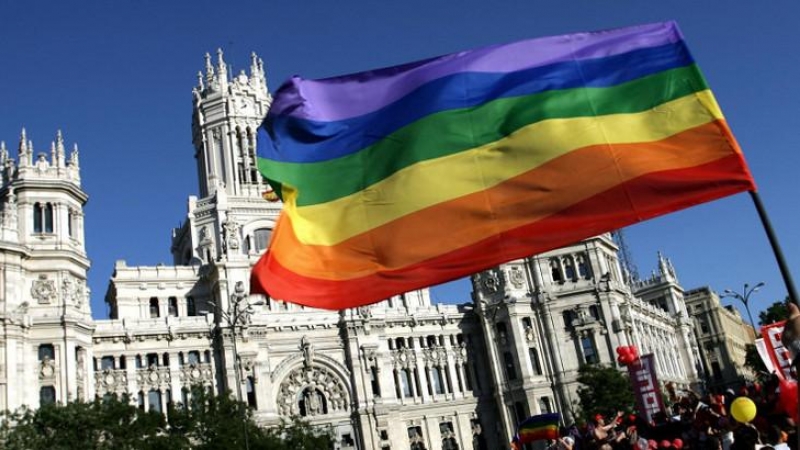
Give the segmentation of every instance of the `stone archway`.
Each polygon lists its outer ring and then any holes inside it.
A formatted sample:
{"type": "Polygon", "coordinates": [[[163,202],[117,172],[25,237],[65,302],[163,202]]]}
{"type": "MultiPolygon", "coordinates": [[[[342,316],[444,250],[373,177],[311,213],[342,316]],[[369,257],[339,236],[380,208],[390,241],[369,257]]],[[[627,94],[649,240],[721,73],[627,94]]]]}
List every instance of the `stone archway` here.
{"type": "Polygon", "coordinates": [[[316,365],[296,367],[281,381],[277,398],[277,406],[279,414],[286,417],[295,416],[317,416],[345,412],[349,409],[348,391],[342,380],[331,370],[325,367],[316,365]]]}

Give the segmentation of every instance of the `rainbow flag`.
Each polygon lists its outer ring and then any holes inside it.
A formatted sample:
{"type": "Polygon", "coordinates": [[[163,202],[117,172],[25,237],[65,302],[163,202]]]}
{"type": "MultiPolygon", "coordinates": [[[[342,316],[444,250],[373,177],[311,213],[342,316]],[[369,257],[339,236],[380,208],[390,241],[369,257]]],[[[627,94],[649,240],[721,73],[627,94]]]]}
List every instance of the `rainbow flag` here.
{"type": "Polygon", "coordinates": [[[398,66],[321,80],[290,79],[279,88],[258,135],[258,166],[284,204],[268,250],[252,271],[252,292],[313,307],[340,309],[372,303],[404,292],[456,279],[502,263],[550,250],[633,223],[743,191],[756,189],[751,175],[715,99],[693,59],[675,22],[666,22],[612,30],[542,38],[457,53],[398,66]]]}
{"type": "Polygon", "coordinates": [[[560,414],[556,413],[549,413],[547,414],[536,415],[530,417],[518,425],[517,429],[517,433],[512,442],[516,442],[519,444],[524,444],[535,441],[548,439],[551,440],[558,439],[559,433],[560,414]]]}

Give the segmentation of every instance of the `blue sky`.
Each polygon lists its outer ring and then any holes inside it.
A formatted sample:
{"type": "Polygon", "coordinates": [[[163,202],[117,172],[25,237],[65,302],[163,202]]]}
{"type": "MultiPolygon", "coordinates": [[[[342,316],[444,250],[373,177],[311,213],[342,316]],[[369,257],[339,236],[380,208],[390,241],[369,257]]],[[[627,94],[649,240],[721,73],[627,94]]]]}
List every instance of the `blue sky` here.
{"type": "MultiPolygon", "coordinates": [[[[19,133],[24,125],[37,151],[47,151],[57,129],[62,129],[68,145],[80,144],[83,187],[90,196],[85,219],[87,249],[93,265],[88,276],[95,318],[107,316],[103,300],[115,260],[124,259],[131,265],[170,264],[170,230],[185,218],[187,197],[198,192],[191,139],[191,90],[204,63],[203,55],[222,47],[233,71],[248,67],[251,50],[264,59],[270,89],[275,90],[290,75],[317,78],[386,66],[471,48],[535,37],[677,19],[744,151],[790,267],[797,274],[800,248],[797,175],[800,164],[800,89],[800,63],[797,58],[799,2],[786,1],[752,2],[668,1],[483,1],[471,0],[339,1],[216,1],[170,2],[145,0],[30,2],[3,1],[0,9],[0,135],[15,156],[19,133]]],[[[786,289],[749,196],[742,194],[626,228],[625,236],[642,276],[655,269],[658,250],[671,258],[686,289],[708,285],[718,292],[728,288],[740,291],[743,283],[767,282],[765,287],[751,298],[753,313],[786,295],[786,289]]],[[[434,289],[435,300],[456,304],[469,300],[468,283],[463,280],[434,289]]]]}

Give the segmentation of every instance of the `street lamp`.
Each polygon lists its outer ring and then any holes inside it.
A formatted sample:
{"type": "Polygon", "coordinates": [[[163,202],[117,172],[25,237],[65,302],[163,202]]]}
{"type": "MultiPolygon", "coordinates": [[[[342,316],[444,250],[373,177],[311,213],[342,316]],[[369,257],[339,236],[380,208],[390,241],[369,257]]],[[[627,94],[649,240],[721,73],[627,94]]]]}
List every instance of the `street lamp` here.
{"type": "MultiPolygon", "coordinates": [[[[231,295],[227,310],[220,309],[220,316],[231,330],[233,338],[234,366],[235,377],[237,388],[236,390],[238,402],[242,403],[241,378],[241,359],[237,347],[237,341],[238,327],[249,324],[251,317],[255,311],[254,306],[264,305],[264,300],[258,300],[250,303],[248,296],[245,292],[244,283],[238,280],[235,285],[234,291],[231,295]]],[[[245,448],[249,450],[249,435],[246,420],[246,409],[242,408],[242,420],[245,442],[245,448]]],[[[218,306],[214,302],[210,302],[214,307],[218,306]]]]}
{"type": "Polygon", "coordinates": [[[752,316],[749,306],[749,299],[751,295],[765,285],[765,282],[760,282],[755,285],[751,287],[748,283],[745,283],[743,289],[742,293],[735,292],[729,289],[724,290],[723,293],[722,298],[729,297],[735,298],[739,300],[743,303],[745,307],[752,327],[755,331],[755,323],[752,316]]]}

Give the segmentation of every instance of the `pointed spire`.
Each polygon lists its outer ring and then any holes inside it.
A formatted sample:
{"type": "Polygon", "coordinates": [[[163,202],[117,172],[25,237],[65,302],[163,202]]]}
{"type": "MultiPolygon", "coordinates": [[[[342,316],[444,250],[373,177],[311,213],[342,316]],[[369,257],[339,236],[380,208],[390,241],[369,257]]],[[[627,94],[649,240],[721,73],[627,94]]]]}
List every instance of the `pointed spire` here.
{"type": "Polygon", "coordinates": [[[211,55],[207,52],[205,56],[206,80],[209,85],[211,85],[215,79],[215,75],[214,68],[211,62],[211,55]]]}
{"type": "Polygon", "coordinates": [[[65,167],[65,149],[63,136],[61,130],[57,130],[56,143],[56,151],[55,156],[52,160],[53,164],[58,167],[65,167]]]}
{"type": "Polygon", "coordinates": [[[26,131],[24,127],[23,127],[21,131],[21,133],[18,150],[19,155],[22,156],[28,153],[27,140],[26,131]]]}
{"type": "Polygon", "coordinates": [[[57,152],[56,147],[57,149],[57,145],[55,142],[51,142],[51,149],[50,154],[51,152],[50,161],[54,164],[55,164],[57,160],[57,152]]]}
{"type": "Polygon", "coordinates": [[[79,166],[79,155],[78,144],[74,142],[73,149],[70,156],[69,165],[77,169],[79,166]]]}
{"type": "Polygon", "coordinates": [[[667,270],[666,263],[665,259],[663,255],[660,251],[657,252],[658,260],[658,265],[660,274],[664,275],[667,274],[667,270]]]}
{"type": "Polygon", "coordinates": [[[228,81],[227,66],[223,58],[223,52],[221,48],[217,48],[217,76],[219,80],[220,88],[225,89],[227,85],[228,81]]]}
{"type": "Polygon", "coordinates": [[[8,150],[7,152],[5,141],[0,141],[0,169],[1,171],[6,161],[7,161],[9,157],[8,150]]]}
{"type": "Polygon", "coordinates": [[[250,70],[251,78],[259,78],[260,76],[258,64],[258,58],[255,52],[251,52],[251,63],[250,70]]]}
{"type": "Polygon", "coordinates": [[[197,75],[198,83],[197,89],[201,91],[204,89],[203,75],[201,71],[198,71],[197,75]]]}

